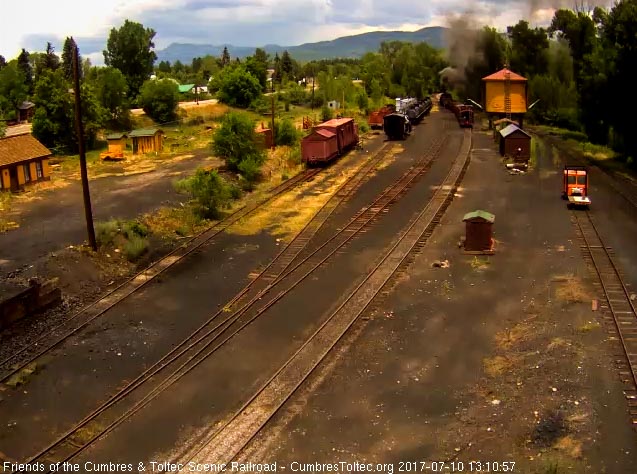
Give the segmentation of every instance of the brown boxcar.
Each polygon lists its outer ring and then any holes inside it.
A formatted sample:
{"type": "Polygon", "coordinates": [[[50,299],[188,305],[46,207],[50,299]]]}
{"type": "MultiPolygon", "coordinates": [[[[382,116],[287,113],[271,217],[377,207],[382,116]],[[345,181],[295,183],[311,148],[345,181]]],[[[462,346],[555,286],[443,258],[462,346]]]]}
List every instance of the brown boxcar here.
{"type": "Polygon", "coordinates": [[[339,119],[332,119],[316,126],[315,129],[328,130],[336,135],[338,146],[338,153],[341,154],[358,143],[358,133],[356,125],[353,118],[341,118],[339,119]]]}
{"type": "Polygon", "coordinates": [[[339,153],[338,143],[336,134],[329,130],[317,128],[302,140],[301,144],[302,160],[310,165],[320,163],[325,163],[337,157],[339,153]]]}

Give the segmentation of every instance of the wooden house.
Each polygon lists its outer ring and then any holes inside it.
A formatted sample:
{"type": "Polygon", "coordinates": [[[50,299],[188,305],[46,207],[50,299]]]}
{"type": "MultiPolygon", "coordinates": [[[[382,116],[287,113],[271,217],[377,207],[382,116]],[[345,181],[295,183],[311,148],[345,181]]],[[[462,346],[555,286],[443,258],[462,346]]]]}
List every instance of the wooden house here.
{"type": "Polygon", "coordinates": [[[527,79],[505,68],[481,79],[484,85],[483,92],[483,102],[485,105],[485,112],[489,115],[490,127],[493,120],[504,117],[515,120],[522,125],[523,116],[527,111],[527,79]]]}
{"type": "Polygon", "coordinates": [[[500,138],[499,149],[501,156],[505,156],[513,158],[517,162],[528,162],[531,155],[531,135],[514,124],[510,124],[499,132],[500,138]]]}
{"type": "Polygon", "coordinates": [[[28,101],[23,101],[18,107],[17,113],[18,117],[18,123],[27,122],[31,122],[35,112],[35,104],[28,101]]]}
{"type": "Polygon", "coordinates": [[[50,179],[50,169],[48,160],[52,153],[29,133],[2,138],[0,140],[0,190],[6,190],[17,191],[32,183],[50,179]]]}
{"type": "Polygon", "coordinates": [[[160,129],[137,129],[129,133],[129,136],[132,140],[132,146],[133,154],[143,154],[153,152],[160,152],[163,148],[163,131],[160,129]]]}

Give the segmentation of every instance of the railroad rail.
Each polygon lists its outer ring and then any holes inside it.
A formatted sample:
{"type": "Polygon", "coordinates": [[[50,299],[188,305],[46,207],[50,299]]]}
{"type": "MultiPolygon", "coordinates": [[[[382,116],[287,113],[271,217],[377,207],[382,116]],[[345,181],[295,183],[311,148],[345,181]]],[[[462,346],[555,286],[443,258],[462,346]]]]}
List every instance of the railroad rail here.
{"type": "Polygon", "coordinates": [[[615,361],[619,370],[621,380],[624,385],[624,394],[627,400],[632,425],[637,429],[637,311],[618,267],[609,248],[606,246],[597,229],[589,211],[572,211],[573,220],[577,226],[582,243],[581,248],[589,265],[596,274],[603,293],[604,300],[601,304],[602,315],[608,326],[615,334],[623,352],[615,357],[615,361]]]}
{"type": "MultiPolygon", "coordinates": [[[[277,197],[301,183],[309,180],[321,171],[318,169],[312,169],[301,173],[275,188],[267,197],[253,204],[240,209],[221,221],[192,238],[138,274],[126,281],[97,301],[87,306],[45,335],[37,339],[0,362],[0,367],[3,367],[31,348],[38,345],[46,338],[51,338],[51,333],[63,328],[70,322],[82,317],[80,323],[69,329],[57,339],[45,346],[25,361],[0,375],[0,383],[7,381],[16,374],[59,345],[117,304],[137,291],[144,285],[225,230],[233,224],[246,217],[277,197]]],[[[300,251],[318,229],[337,207],[347,200],[362,183],[369,174],[389,153],[389,145],[385,144],[381,149],[372,155],[357,173],[353,175],[342,184],[335,194],[318,212],[294,240],[290,250],[287,245],[275,260],[279,266],[281,261],[293,253],[292,248],[300,251]]],[[[271,274],[275,268],[270,268],[271,274]]]]}
{"type": "Polygon", "coordinates": [[[224,231],[232,225],[255,211],[275,198],[288,191],[301,183],[309,180],[319,173],[320,169],[313,169],[302,172],[273,189],[271,193],[263,199],[238,209],[226,218],[193,237],[145,269],[124,282],[96,301],[86,306],[65,321],[15,352],[0,362],[0,368],[6,366],[30,349],[39,345],[47,340],[53,339],[58,331],[66,329],[68,330],[57,337],[20,365],[4,371],[0,376],[0,383],[4,382],[40,357],[58,346],[78,331],[151,281],[167,269],[171,267],[224,231]],[[68,327],[69,323],[76,323],[72,328],[68,327]]]}
{"type": "MultiPolygon", "coordinates": [[[[407,171],[396,182],[381,193],[371,205],[358,212],[342,229],[320,246],[302,258],[297,258],[304,247],[291,242],[267,268],[247,287],[221,310],[215,313],[187,339],[56,440],[25,462],[63,462],[73,458],[135,414],[166,389],[209,357],[299,284],[362,231],[387,208],[410,189],[419,177],[426,173],[445,143],[446,135],[438,137],[418,162],[407,171]],[[135,399],[132,406],[123,406],[130,397],[135,399]],[[283,286],[276,294],[271,290],[283,286]],[[163,373],[168,367],[174,370],[163,373]],[[284,263],[277,262],[280,256],[284,263]],[[135,397],[130,395],[137,390],[135,397]],[[280,273],[272,279],[276,272],[280,273]]],[[[347,196],[360,184],[360,180],[351,180],[347,188],[341,188],[338,200],[347,196]]],[[[308,242],[318,226],[309,225],[297,236],[308,242]]],[[[336,206],[326,204],[318,213],[326,219],[336,206]]],[[[385,156],[380,152],[378,157],[365,167],[365,175],[385,156]]]]}
{"type": "Polygon", "coordinates": [[[190,462],[203,463],[211,461],[228,464],[234,460],[275,414],[294,394],[338,343],[356,320],[388,283],[412,251],[430,236],[450,203],[469,163],[469,154],[471,146],[471,132],[467,130],[461,150],[443,183],[423,210],[369,274],[346,299],[268,381],[264,383],[250,399],[226,421],[201,437],[193,447],[180,454],[173,462],[186,464],[190,462]]]}

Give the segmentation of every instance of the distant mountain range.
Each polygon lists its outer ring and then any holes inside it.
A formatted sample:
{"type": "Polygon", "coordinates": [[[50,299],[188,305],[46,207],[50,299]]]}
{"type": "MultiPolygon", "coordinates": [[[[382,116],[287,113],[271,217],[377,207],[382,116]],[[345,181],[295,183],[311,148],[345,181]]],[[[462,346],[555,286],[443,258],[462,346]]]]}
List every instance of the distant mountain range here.
{"type": "MultiPolygon", "coordinates": [[[[365,53],[378,51],[380,44],[384,41],[425,42],[436,48],[443,48],[443,37],[446,27],[427,27],[413,32],[399,31],[378,31],[342,37],[329,41],[324,41],[293,46],[268,45],[262,46],[269,54],[281,53],[286,49],[293,58],[299,61],[306,61],[338,57],[347,58],[361,58],[365,53]]],[[[172,63],[178,60],[184,63],[190,63],[194,57],[203,57],[207,55],[218,56],[222,54],[224,47],[227,47],[231,57],[243,58],[253,54],[256,47],[241,47],[230,45],[212,45],[172,43],[165,49],[157,51],[158,61],[168,61],[172,63]]]]}

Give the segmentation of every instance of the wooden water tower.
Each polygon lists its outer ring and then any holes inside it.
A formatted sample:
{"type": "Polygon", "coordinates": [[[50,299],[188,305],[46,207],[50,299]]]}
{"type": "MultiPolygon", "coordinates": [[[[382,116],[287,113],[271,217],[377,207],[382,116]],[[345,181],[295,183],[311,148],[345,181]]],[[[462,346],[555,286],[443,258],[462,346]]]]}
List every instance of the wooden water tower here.
{"type": "Polygon", "coordinates": [[[523,127],[523,115],[528,111],[527,98],[527,79],[506,68],[483,78],[484,88],[484,98],[485,110],[489,117],[489,128],[492,128],[493,120],[504,118],[517,121],[523,127]]]}

